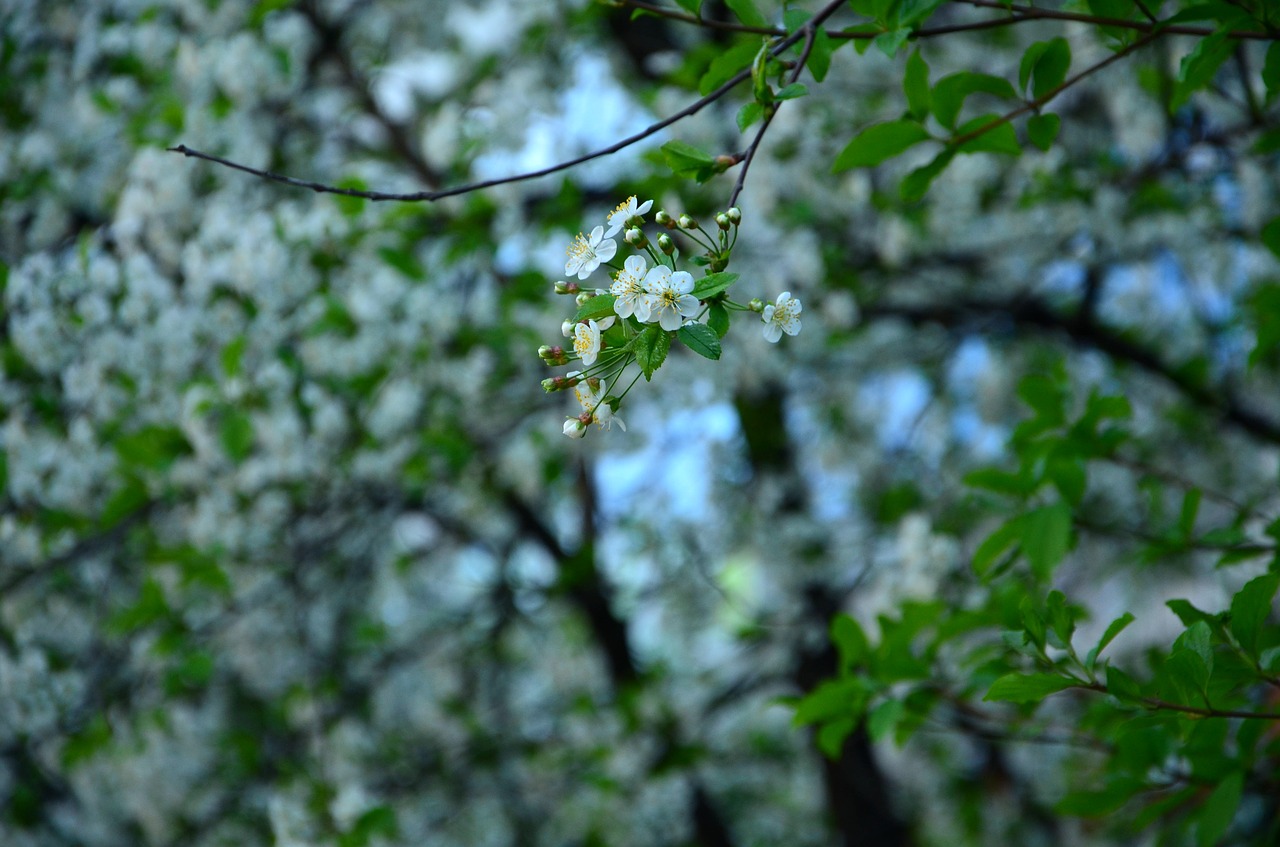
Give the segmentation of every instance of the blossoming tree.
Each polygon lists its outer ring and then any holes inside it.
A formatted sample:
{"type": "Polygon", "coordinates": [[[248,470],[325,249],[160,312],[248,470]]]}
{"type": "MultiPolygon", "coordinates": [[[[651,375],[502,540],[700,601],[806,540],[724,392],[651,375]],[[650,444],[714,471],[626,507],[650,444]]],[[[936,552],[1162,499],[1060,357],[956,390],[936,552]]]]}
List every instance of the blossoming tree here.
{"type": "Polygon", "coordinates": [[[1267,0],[846,0],[363,2],[354,0],[8,0],[0,20],[0,842],[6,845],[753,844],[1273,844],[1280,835],[1280,621],[1276,621],[1280,334],[1279,13],[1267,0]]]}

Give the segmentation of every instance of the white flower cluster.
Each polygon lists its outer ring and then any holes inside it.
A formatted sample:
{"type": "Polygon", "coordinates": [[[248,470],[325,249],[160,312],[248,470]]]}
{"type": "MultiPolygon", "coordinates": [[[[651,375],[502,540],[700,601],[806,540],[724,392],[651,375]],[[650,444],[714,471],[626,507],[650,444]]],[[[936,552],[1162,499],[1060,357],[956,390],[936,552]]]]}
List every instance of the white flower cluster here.
{"type": "Polygon", "coordinates": [[[608,289],[583,290],[575,280],[556,282],[555,293],[576,295],[577,314],[562,323],[562,335],[572,340],[572,354],[558,346],[543,346],[538,353],[548,365],[564,365],[577,358],[585,369],[542,381],[547,392],[573,388],[583,411],[565,422],[563,432],[570,437],[583,437],[592,422],[606,429],[616,422],[625,431],[625,426],[616,413],[621,400],[642,374],[648,379],[661,364],[673,340],[677,340],[709,359],[721,356],[720,338],[728,331],[730,311],[751,311],[762,315],[764,339],[775,344],[783,334],[796,335],[800,329],[801,302],[785,291],[769,306],[757,299],[742,305],[729,299],[726,292],[738,276],[725,273],[738,234],[741,212],[735,207],[715,215],[716,233],[709,232],[687,214],[674,217],[659,209],[654,222],[672,232],[680,232],[704,252],[690,260],[709,272],[699,281],[689,271],[677,269],[681,251],[667,231],[652,243],[641,228],[654,201],[639,202],[633,194],[608,214],[605,226],[594,226],[589,235],[580,233],[568,247],[565,276],[585,281],[603,265],[612,269],[612,281],[608,289]],[[607,393],[607,385],[615,384],[633,361],[640,369],[619,397],[607,393]],[[622,231],[624,243],[638,251],[616,264],[619,246],[614,237],[622,231]]]}

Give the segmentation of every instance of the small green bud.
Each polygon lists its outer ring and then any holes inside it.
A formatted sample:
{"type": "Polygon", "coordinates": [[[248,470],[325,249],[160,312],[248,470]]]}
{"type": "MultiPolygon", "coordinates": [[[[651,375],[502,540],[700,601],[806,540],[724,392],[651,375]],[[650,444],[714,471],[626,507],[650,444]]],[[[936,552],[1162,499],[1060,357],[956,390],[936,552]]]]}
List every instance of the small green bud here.
{"type": "Polygon", "coordinates": [[[689,230],[696,229],[698,225],[696,221],[690,216],[686,214],[680,216],[678,223],[681,228],[689,230]]]}
{"type": "Polygon", "coordinates": [[[624,238],[627,243],[638,248],[642,249],[648,244],[648,240],[641,229],[637,227],[632,227],[626,231],[624,238]]]}
{"type": "Polygon", "coordinates": [[[560,295],[575,294],[581,289],[576,282],[557,281],[554,285],[554,289],[555,293],[560,295]]]}
{"type": "Polygon", "coordinates": [[[671,255],[675,249],[674,241],[666,234],[664,233],[659,235],[657,242],[660,250],[667,255],[671,255]]]}
{"type": "Polygon", "coordinates": [[[675,228],[676,224],[674,220],[663,210],[659,210],[655,215],[655,222],[669,229],[675,228]]]}
{"type": "Polygon", "coordinates": [[[731,226],[731,222],[727,214],[728,213],[720,213],[715,216],[715,221],[719,229],[723,231],[729,230],[731,226]]]}
{"type": "Polygon", "coordinates": [[[582,306],[595,296],[594,292],[585,292],[585,291],[577,294],[575,301],[578,306],[582,306]]]}
{"type": "Polygon", "coordinates": [[[748,304],[748,308],[752,311],[758,313],[763,313],[765,303],[760,298],[753,298],[748,304]]]}
{"type": "Polygon", "coordinates": [[[544,392],[551,393],[558,390],[557,381],[563,379],[561,376],[556,378],[548,378],[541,381],[541,385],[544,392]]]}
{"type": "Polygon", "coordinates": [[[739,208],[735,206],[728,209],[725,214],[733,225],[739,224],[741,220],[741,212],[739,208]]]}
{"type": "Polygon", "coordinates": [[[541,359],[545,360],[550,358],[554,358],[554,351],[559,348],[554,348],[548,345],[541,345],[538,350],[538,354],[541,359]]]}

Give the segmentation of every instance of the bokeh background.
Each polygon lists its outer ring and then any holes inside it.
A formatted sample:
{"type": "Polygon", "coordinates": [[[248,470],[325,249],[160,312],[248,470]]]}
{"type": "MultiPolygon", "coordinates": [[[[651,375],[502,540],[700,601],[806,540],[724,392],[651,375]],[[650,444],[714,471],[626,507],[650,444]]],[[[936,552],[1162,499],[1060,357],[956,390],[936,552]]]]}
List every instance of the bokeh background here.
{"type": "MultiPolygon", "coordinates": [[[[562,437],[572,398],[542,393],[538,345],[557,343],[571,300],[552,295],[568,243],[629,195],[706,220],[725,207],[737,170],[700,185],[673,177],[657,148],[673,138],[728,154],[750,142],[733,121],[747,88],[637,145],[566,172],[432,203],[379,203],[308,193],[165,151],[176,143],[302,178],[393,191],[438,188],[535,169],[602,147],[692,103],[711,61],[753,37],[585,2],[535,0],[0,0],[0,842],[6,845],[821,845],[1130,843],[1099,824],[1054,814],[1078,750],[1069,737],[1008,738],[961,651],[931,650],[939,701],[901,737],[859,726],[823,755],[792,704],[838,670],[827,627],[842,612],[873,632],[911,607],[942,617],[992,593],[968,563],[1003,512],[999,495],[963,486],[966,472],[1011,461],[1007,442],[1026,410],[1015,389],[1026,374],[1048,375],[1078,409],[1091,391],[1129,398],[1134,439],[1123,459],[1092,466],[1069,556],[1051,582],[1090,610],[1089,639],[1124,610],[1138,619],[1115,649],[1129,657],[1180,632],[1169,597],[1217,610],[1252,571],[1214,568],[1215,552],[1158,548],[1188,488],[1204,489],[1200,517],[1256,534],[1274,511],[1280,420],[1274,362],[1277,261],[1260,235],[1277,213],[1277,172],[1260,81],[1264,44],[1241,47],[1240,69],[1171,115],[1167,90],[1192,40],[1168,39],[1074,88],[1055,103],[1065,127],[1052,151],[960,156],[919,204],[899,200],[896,179],[928,156],[833,176],[830,163],[858,129],[902,114],[902,56],[839,48],[825,81],[779,111],[748,176],[734,261],[740,301],[789,291],[804,300],[803,332],[768,345],[750,315],[734,321],[718,363],[679,351],[625,400],[626,430],[562,437]]],[[[1048,21],[920,41],[935,76],[967,68],[1011,76],[1030,41],[1064,35],[1081,69],[1108,51],[1093,28],[1048,21]]],[[[1038,713],[1038,732],[1074,731],[1074,700],[1038,713]]],[[[990,11],[949,2],[931,23],[970,23],[990,11]]],[[[707,17],[734,21],[722,5],[706,2],[707,17]]]]}

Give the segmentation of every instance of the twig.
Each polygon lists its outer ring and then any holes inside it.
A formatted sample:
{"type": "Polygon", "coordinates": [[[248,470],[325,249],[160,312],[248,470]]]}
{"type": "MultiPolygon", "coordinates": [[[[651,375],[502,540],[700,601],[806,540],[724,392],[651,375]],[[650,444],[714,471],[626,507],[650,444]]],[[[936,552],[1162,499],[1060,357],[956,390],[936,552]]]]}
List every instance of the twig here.
{"type": "MultiPolygon", "coordinates": [[[[1215,28],[1180,25],[1176,24],[1162,25],[1158,22],[1146,22],[1008,4],[999,0],[956,0],[976,7],[995,9],[1011,13],[1018,20],[1057,20],[1081,22],[1101,26],[1134,30],[1151,34],[1155,33],[1206,36],[1216,33],[1215,28]]],[[[1225,33],[1229,38],[1271,41],[1278,39],[1274,33],[1245,30],[1232,30],[1225,33]]]]}
{"type": "MultiPolygon", "coordinates": [[[[296,178],[252,167],[179,144],[166,150],[214,163],[271,181],[316,192],[359,198],[372,201],[431,202],[453,196],[457,196],[505,184],[526,181],[566,170],[589,161],[618,152],[699,111],[722,97],[752,75],[747,67],[718,88],[685,108],[620,141],[578,157],[537,170],[438,190],[401,193],[344,188],[328,184],[296,178]]],[[[801,29],[782,39],[769,53],[776,57],[804,37],[805,29],[801,29]]],[[[814,20],[825,19],[844,3],[832,1],[814,20]]]]}
{"type": "Polygon", "coordinates": [[[946,141],[947,146],[956,148],[1001,126],[1026,113],[1037,111],[1064,91],[1091,75],[1107,67],[1141,48],[1146,46],[1159,37],[1159,33],[1153,33],[1143,37],[1121,50],[1075,75],[1039,97],[1027,102],[1023,105],[988,123],[946,141]]]}

